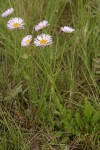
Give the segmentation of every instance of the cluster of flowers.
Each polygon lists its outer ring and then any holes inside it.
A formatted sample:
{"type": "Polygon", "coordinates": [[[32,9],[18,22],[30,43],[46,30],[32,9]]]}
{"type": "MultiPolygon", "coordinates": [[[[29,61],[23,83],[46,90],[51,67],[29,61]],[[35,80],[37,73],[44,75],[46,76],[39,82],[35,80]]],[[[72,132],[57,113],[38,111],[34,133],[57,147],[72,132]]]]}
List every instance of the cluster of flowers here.
{"type": "MultiPolygon", "coordinates": [[[[34,44],[37,46],[43,46],[43,47],[47,45],[51,45],[53,43],[52,41],[52,37],[50,35],[46,34],[43,34],[43,33],[39,35],[34,39],[34,44]]],[[[7,23],[7,25],[8,29],[12,30],[17,28],[20,29],[24,29],[24,25],[25,25],[24,21],[20,18],[15,18],[17,17],[10,19],[7,23]]],[[[35,31],[38,31],[48,26],[49,26],[49,25],[48,21],[44,20],[43,21],[39,23],[34,27],[35,31]]],[[[32,35],[28,35],[24,37],[21,42],[21,46],[29,46],[32,40],[32,35]]],[[[2,13],[1,15],[2,17],[6,17],[13,13],[14,11],[14,9],[13,8],[9,8],[9,9],[2,13]]],[[[70,27],[66,26],[63,27],[62,26],[60,30],[64,32],[71,33],[75,30],[74,29],[70,27]]]]}

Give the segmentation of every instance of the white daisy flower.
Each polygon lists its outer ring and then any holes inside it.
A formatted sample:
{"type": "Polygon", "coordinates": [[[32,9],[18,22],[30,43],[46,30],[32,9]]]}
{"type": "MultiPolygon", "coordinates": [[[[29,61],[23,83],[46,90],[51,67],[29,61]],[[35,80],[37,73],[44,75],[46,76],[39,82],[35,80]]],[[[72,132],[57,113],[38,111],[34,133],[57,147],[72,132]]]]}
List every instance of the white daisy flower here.
{"type": "Polygon", "coordinates": [[[32,35],[27,35],[27,36],[23,38],[21,42],[21,46],[29,46],[31,41],[32,41],[32,35]]]}
{"type": "Polygon", "coordinates": [[[62,26],[60,30],[64,32],[71,33],[76,29],[73,29],[73,28],[66,26],[63,27],[62,26]]]}
{"type": "Polygon", "coordinates": [[[49,26],[48,21],[44,20],[39,23],[34,27],[36,31],[40,30],[48,26],[48,24],[49,26]]]}
{"type": "Polygon", "coordinates": [[[44,34],[40,34],[42,35],[37,36],[37,38],[35,38],[34,43],[36,46],[43,46],[50,45],[54,42],[52,42],[52,37],[50,35],[44,34]]]}
{"type": "Polygon", "coordinates": [[[6,17],[13,13],[14,11],[14,9],[12,8],[10,8],[8,9],[0,15],[3,17],[6,17]]]}
{"type": "Polygon", "coordinates": [[[18,28],[20,29],[24,29],[24,25],[25,25],[24,21],[20,18],[13,18],[7,22],[7,27],[11,30],[18,28]]]}

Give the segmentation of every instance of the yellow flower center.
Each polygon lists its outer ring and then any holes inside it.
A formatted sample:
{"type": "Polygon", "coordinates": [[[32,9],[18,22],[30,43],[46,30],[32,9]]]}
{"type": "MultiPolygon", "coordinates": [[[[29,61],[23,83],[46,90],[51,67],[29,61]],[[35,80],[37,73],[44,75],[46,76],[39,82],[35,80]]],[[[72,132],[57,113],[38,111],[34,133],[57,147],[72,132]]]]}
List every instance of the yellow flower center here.
{"type": "Polygon", "coordinates": [[[20,26],[20,23],[14,23],[13,26],[14,27],[16,28],[20,26]]]}
{"type": "Polygon", "coordinates": [[[46,44],[47,42],[47,40],[43,39],[40,41],[40,44],[46,44]]]}
{"type": "Polygon", "coordinates": [[[29,39],[28,38],[25,42],[25,44],[29,44],[31,40],[29,39]]]}

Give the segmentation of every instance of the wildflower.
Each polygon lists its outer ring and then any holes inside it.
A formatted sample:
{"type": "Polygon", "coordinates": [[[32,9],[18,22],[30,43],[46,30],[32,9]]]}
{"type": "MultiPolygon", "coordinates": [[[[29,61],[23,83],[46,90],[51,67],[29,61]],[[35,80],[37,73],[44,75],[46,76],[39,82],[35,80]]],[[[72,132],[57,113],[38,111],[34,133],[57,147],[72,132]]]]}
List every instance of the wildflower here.
{"type": "Polygon", "coordinates": [[[37,38],[35,38],[34,43],[36,46],[43,46],[50,45],[54,42],[52,42],[52,37],[50,35],[44,34],[40,34],[42,35],[37,36],[37,38]]]}
{"type": "Polygon", "coordinates": [[[20,18],[12,18],[12,19],[8,21],[7,26],[10,30],[17,29],[15,28],[24,29],[24,25],[25,25],[23,20],[20,18]]]}
{"type": "Polygon", "coordinates": [[[0,15],[3,17],[6,17],[13,13],[14,11],[14,9],[12,8],[10,8],[8,9],[0,15]]]}
{"type": "Polygon", "coordinates": [[[27,35],[27,36],[23,38],[21,42],[21,46],[29,46],[31,41],[32,41],[32,35],[27,35]]]}
{"type": "Polygon", "coordinates": [[[73,28],[66,26],[63,27],[62,26],[60,30],[64,32],[71,33],[76,29],[73,29],[73,28]]]}
{"type": "Polygon", "coordinates": [[[37,31],[42,29],[48,26],[48,24],[49,26],[48,21],[44,20],[43,21],[39,23],[35,26],[35,30],[37,31]]]}
{"type": "Polygon", "coordinates": [[[24,53],[21,57],[24,59],[28,59],[29,57],[30,56],[26,53],[24,53]]]}

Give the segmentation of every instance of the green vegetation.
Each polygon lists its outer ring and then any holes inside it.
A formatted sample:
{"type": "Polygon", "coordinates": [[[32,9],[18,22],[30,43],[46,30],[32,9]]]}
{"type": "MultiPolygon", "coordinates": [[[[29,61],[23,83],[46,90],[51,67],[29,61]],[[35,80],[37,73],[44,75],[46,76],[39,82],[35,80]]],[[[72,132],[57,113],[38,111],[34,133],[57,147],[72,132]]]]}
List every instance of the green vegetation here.
{"type": "Polygon", "coordinates": [[[0,17],[0,23],[1,27],[0,32],[0,104],[0,150],[77,150],[99,150],[100,146],[99,143],[100,137],[99,133],[100,129],[100,108],[99,104],[100,96],[100,26],[100,0],[0,0],[0,13],[11,7],[14,7],[14,13],[5,18],[0,17]],[[34,38],[41,33],[41,31],[36,32],[32,29],[36,24],[44,19],[48,21],[50,25],[42,31],[43,33],[50,34],[54,40],[52,46],[40,47],[33,46],[34,38]],[[25,22],[25,30],[9,30],[6,25],[8,20],[13,17],[21,17],[25,22]],[[27,47],[21,47],[21,39],[28,34],[33,34],[33,40],[31,46],[27,47]],[[70,34],[59,31],[61,26],[70,26],[76,30],[70,34]],[[24,57],[25,55],[29,58],[24,57]]]}

